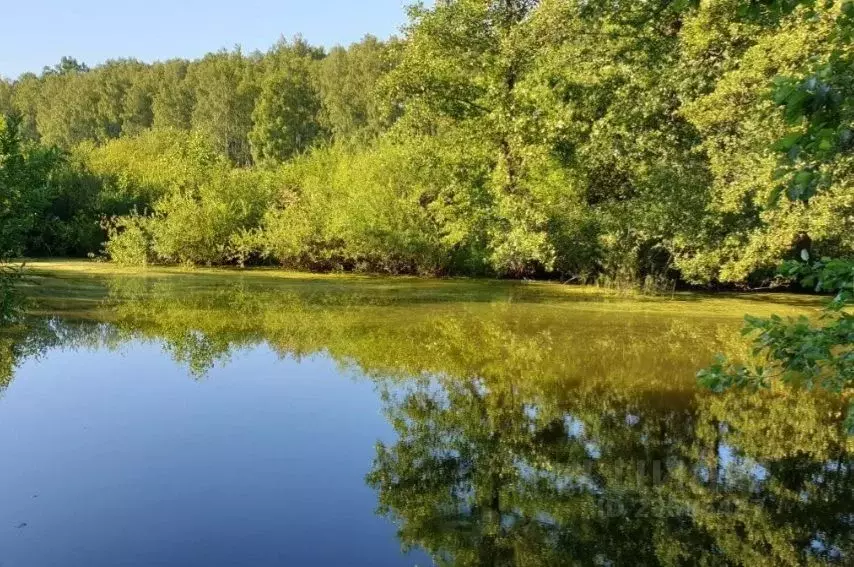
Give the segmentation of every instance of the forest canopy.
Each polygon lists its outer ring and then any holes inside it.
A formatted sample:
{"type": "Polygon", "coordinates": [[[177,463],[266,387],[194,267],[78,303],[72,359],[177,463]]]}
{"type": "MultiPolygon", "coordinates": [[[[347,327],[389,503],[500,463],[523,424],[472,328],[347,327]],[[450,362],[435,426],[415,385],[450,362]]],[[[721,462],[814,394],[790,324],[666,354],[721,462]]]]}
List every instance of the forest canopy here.
{"type": "Polygon", "coordinates": [[[280,41],[265,53],[221,50],[194,61],[178,59],[150,64],[122,58],[91,68],[69,56],[43,72],[0,81],[0,256],[102,255],[126,264],[275,265],[301,269],[449,275],[539,276],[579,281],[673,279],[695,284],[755,284],[769,280],[780,263],[807,250],[816,257],[849,257],[854,251],[854,8],[852,0],[678,0],[589,2],[582,0],[450,0],[412,7],[402,35],[385,41],[369,36],[357,44],[326,50],[299,38],[280,41]]]}

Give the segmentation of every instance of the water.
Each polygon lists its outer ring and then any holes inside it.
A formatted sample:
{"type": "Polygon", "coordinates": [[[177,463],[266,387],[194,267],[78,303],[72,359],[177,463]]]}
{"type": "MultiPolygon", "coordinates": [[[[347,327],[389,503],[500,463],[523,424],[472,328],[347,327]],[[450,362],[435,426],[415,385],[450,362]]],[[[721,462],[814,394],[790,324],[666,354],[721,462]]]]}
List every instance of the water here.
{"type": "Polygon", "coordinates": [[[709,298],[683,294],[666,301],[607,298],[587,290],[532,284],[333,278],[310,279],[209,274],[104,276],[59,274],[31,280],[32,315],[26,327],[0,334],[0,563],[6,566],[297,565],[783,565],[851,563],[854,508],[849,439],[842,433],[840,403],[826,397],[787,390],[714,396],[696,390],[693,376],[716,352],[741,353],[740,314],[792,313],[812,310],[811,302],[793,297],[709,298]]]}
{"type": "Polygon", "coordinates": [[[341,378],[331,360],[322,356],[301,361],[282,360],[263,346],[241,354],[230,365],[212,370],[203,382],[192,381],[154,345],[130,341],[121,351],[55,349],[40,361],[25,361],[2,403],[0,443],[4,465],[0,477],[0,537],[5,565],[204,565],[343,564],[402,565],[393,527],[374,515],[375,496],[363,481],[377,437],[393,438],[370,384],[341,378]]]}

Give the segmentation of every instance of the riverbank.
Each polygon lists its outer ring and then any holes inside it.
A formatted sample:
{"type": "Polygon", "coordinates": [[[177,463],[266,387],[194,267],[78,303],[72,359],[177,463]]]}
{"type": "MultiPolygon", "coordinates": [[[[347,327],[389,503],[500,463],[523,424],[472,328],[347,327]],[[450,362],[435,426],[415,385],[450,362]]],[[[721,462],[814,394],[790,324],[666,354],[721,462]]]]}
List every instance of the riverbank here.
{"type": "Polygon", "coordinates": [[[212,268],[171,266],[129,267],[107,262],[63,259],[26,260],[27,275],[22,286],[28,296],[40,299],[61,298],[65,301],[77,297],[84,299],[102,296],[102,282],[113,279],[132,280],[174,280],[186,285],[213,286],[239,284],[258,290],[304,291],[308,287],[317,286],[318,291],[350,294],[354,293],[374,295],[380,301],[394,297],[395,302],[443,303],[460,301],[550,303],[557,309],[564,303],[585,303],[585,307],[601,311],[674,313],[742,318],[747,313],[760,316],[775,313],[786,315],[813,313],[822,306],[823,298],[815,296],[775,292],[711,292],[677,291],[670,294],[653,296],[632,292],[619,292],[591,285],[570,285],[547,281],[505,280],[478,278],[424,278],[412,276],[381,276],[361,274],[318,274],[271,268],[212,268]]]}

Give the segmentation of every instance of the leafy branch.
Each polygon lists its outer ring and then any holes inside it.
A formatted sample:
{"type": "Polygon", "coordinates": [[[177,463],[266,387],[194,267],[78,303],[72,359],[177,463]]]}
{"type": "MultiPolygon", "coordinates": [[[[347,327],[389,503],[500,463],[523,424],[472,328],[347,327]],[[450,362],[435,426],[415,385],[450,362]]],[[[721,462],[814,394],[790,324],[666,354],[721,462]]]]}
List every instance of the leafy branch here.
{"type": "MultiPolygon", "coordinates": [[[[848,308],[854,300],[854,261],[847,259],[824,259],[810,262],[808,253],[804,252],[802,262],[786,262],[779,270],[780,275],[812,288],[817,292],[834,294],[816,321],[804,316],[786,319],[776,315],[766,318],[747,316],[743,335],[753,337],[753,356],[757,363],[750,365],[733,362],[719,355],[711,366],[697,373],[700,384],[716,392],[732,388],[756,389],[768,387],[776,380],[810,389],[818,387],[844,396],[854,388],[854,317],[848,308]]],[[[847,422],[848,430],[854,433],[854,406],[852,404],[847,422]]]]}

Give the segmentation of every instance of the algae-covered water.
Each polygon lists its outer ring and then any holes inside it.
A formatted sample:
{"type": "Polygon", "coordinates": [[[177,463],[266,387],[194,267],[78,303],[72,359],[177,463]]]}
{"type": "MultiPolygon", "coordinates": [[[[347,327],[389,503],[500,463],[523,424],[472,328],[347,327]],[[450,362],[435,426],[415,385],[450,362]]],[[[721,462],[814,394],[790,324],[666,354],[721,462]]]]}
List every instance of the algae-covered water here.
{"type": "Polygon", "coordinates": [[[851,564],[854,548],[854,488],[849,438],[842,432],[840,403],[820,395],[780,389],[712,395],[697,390],[694,376],[718,351],[741,357],[746,352],[739,332],[743,315],[813,313],[816,301],[791,295],[708,296],[678,293],[662,298],[619,297],[594,289],[540,283],[299,276],[270,272],[165,271],[125,272],[83,264],[38,266],[23,287],[30,299],[27,324],[0,333],[0,566],[307,565],[750,565],[851,564]]]}

